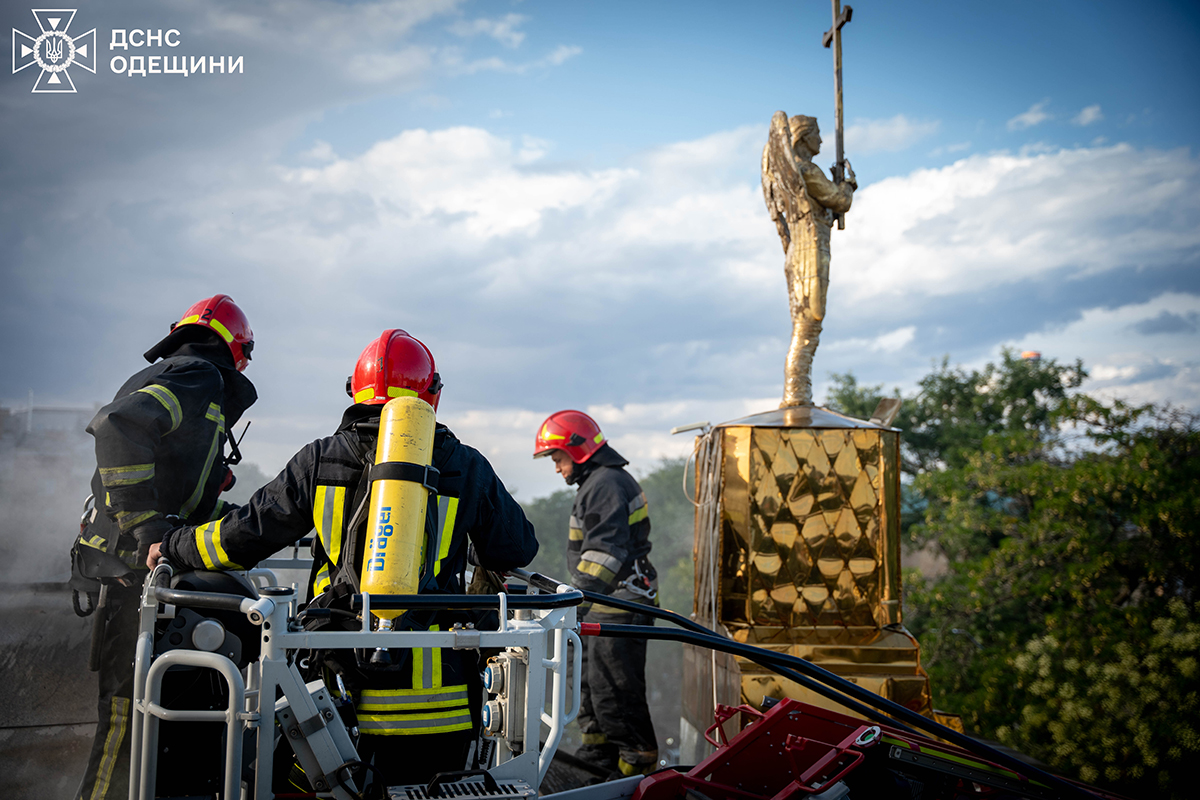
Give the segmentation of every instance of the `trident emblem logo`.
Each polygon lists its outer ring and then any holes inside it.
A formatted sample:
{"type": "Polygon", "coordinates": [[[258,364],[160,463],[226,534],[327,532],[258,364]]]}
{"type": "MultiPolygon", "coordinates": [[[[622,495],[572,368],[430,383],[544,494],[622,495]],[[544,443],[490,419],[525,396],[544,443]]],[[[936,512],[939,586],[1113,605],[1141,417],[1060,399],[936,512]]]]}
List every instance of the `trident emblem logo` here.
{"type": "Polygon", "coordinates": [[[73,9],[36,9],[31,10],[40,29],[40,35],[33,37],[13,28],[12,41],[13,74],[36,65],[42,70],[32,89],[32,93],[75,93],[76,89],[68,71],[73,64],[92,73],[96,73],[95,28],[73,39],[67,32],[77,10],[73,9]]]}
{"type": "Polygon", "coordinates": [[[63,44],[61,38],[51,38],[46,41],[46,54],[54,65],[62,58],[62,50],[63,44]]]}

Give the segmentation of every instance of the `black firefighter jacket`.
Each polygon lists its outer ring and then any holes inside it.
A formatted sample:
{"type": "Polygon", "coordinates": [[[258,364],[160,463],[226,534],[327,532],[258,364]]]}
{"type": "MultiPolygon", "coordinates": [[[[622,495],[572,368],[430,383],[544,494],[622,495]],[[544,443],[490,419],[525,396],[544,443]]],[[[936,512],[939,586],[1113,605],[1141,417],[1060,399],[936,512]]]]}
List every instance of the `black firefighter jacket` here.
{"type": "Polygon", "coordinates": [[[224,369],[185,348],[133,375],[117,393],[113,401],[99,410],[86,429],[94,436],[98,468],[91,482],[98,512],[80,543],[117,555],[132,569],[145,569],[135,556],[139,538],[146,539],[143,549],[173,526],[163,519],[170,514],[192,524],[211,520],[229,505],[217,499],[225,476],[224,450],[228,431],[258,397],[251,382],[234,369],[224,369]]]}
{"type": "MultiPolygon", "coordinates": [[[[638,483],[623,467],[629,463],[606,443],[584,464],[575,466],[584,474],[576,481],[579,485],[571,513],[568,542],[568,565],[574,585],[585,590],[641,602],[654,602],[646,593],[657,589],[656,574],[647,557],[651,549],[649,537],[650,523],[646,498],[638,483]]],[[[597,611],[616,611],[601,606],[597,611]]]]}
{"type": "MultiPolygon", "coordinates": [[[[373,461],[381,406],[356,405],[348,409],[335,435],[312,442],[295,455],[276,478],[254,494],[246,505],[213,522],[201,526],[176,529],[164,538],[163,553],[172,563],[200,569],[247,569],[315,529],[313,597],[322,594],[348,576],[340,574],[344,566],[358,576],[366,535],[346,530],[365,491],[364,468],[373,461]],[[355,540],[353,553],[349,552],[349,540],[355,540]]],[[[489,570],[504,571],[529,564],[538,550],[533,528],[480,452],[459,442],[445,426],[436,426],[433,464],[440,472],[437,495],[431,495],[428,516],[437,523],[427,543],[426,575],[422,580],[423,591],[461,594],[469,539],[480,563],[489,570]]],[[[460,652],[428,648],[412,652],[410,670],[375,678],[356,697],[360,730],[368,734],[404,735],[438,733],[471,729],[466,664],[460,652]]],[[[420,628],[444,629],[451,617],[443,614],[420,628]]]]}

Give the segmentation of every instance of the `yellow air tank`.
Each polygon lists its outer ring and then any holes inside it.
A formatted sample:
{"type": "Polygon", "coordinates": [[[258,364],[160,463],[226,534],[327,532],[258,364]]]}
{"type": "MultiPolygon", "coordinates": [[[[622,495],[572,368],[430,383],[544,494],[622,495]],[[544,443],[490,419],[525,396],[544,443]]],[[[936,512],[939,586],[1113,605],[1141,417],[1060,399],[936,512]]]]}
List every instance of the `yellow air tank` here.
{"type": "MultiPolygon", "coordinates": [[[[418,478],[385,477],[372,481],[368,538],[361,574],[361,591],[365,594],[415,594],[418,588],[425,547],[425,527],[429,490],[418,478]]],[[[435,424],[435,412],[431,405],[414,395],[394,398],[385,405],[382,413],[375,461],[377,471],[383,464],[404,464],[427,468],[431,463],[435,424]]],[[[393,620],[403,614],[403,610],[371,610],[381,621],[380,628],[389,629],[393,620]]],[[[381,471],[386,477],[386,468],[381,471]]]]}

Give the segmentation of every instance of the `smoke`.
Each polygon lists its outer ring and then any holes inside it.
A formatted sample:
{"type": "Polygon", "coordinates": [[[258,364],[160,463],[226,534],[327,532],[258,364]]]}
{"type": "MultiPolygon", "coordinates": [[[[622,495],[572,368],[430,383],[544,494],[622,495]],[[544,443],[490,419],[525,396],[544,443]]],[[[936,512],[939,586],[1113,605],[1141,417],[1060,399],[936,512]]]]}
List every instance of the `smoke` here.
{"type": "MultiPolygon", "coordinates": [[[[18,409],[0,408],[0,583],[21,584],[64,582],[70,577],[70,550],[77,535],[85,501],[91,492],[90,481],[96,467],[93,438],[84,430],[100,405],[89,407],[58,407],[33,405],[18,409]]],[[[256,464],[246,463],[234,468],[239,481],[225,499],[240,504],[269,479],[256,464]]]]}
{"type": "Polygon", "coordinates": [[[94,408],[31,407],[17,410],[0,409],[0,583],[62,582],[68,579],[70,572],[69,552],[76,536],[95,463],[92,438],[83,430],[95,412],[94,408]]]}

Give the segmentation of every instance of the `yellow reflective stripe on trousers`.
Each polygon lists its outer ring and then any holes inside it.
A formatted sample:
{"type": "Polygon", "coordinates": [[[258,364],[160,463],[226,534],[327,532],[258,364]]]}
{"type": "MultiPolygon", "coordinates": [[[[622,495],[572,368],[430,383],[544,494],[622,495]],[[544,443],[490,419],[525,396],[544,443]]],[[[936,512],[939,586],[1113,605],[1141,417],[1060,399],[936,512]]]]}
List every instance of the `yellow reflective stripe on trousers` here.
{"type": "Polygon", "coordinates": [[[375,712],[397,712],[468,706],[468,690],[466,684],[446,687],[439,690],[411,689],[384,690],[362,689],[357,707],[360,711],[375,712]]]}
{"type": "Polygon", "coordinates": [[[99,471],[103,484],[106,489],[122,486],[126,486],[152,480],[155,474],[155,463],[114,467],[100,467],[99,471]]]}
{"type": "Polygon", "coordinates": [[[204,465],[197,484],[192,494],[181,507],[180,516],[185,519],[193,513],[199,504],[201,499],[220,445],[220,438],[224,430],[224,414],[219,414],[216,419],[216,425],[204,465]]]}
{"type": "Polygon", "coordinates": [[[131,714],[131,699],[113,695],[110,702],[110,720],[100,762],[93,785],[93,790],[87,800],[103,800],[107,795],[118,760],[119,753],[131,714]]]}
{"type": "Polygon", "coordinates": [[[137,392],[145,393],[156,399],[169,413],[171,421],[171,426],[167,433],[172,432],[178,428],[182,421],[183,414],[181,405],[177,397],[167,387],[156,384],[152,384],[137,390],[137,392]]]}
{"type": "Polygon", "coordinates": [[[438,501],[438,534],[437,557],[434,567],[434,576],[440,574],[443,561],[448,555],[453,539],[453,533],[459,501],[457,497],[439,496],[438,501]]]}
{"type": "Polygon", "coordinates": [[[244,568],[231,561],[225,551],[221,541],[221,520],[217,520],[195,528],[196,545],[201,557],[208,569],[213,570],[234,569],[239,570],[244,568]]]}
{"type": "Polygon", "coordinates": [[[379,715],[360,712],[357,716],[360,733],[367,735],[423,735],[464,730],[469,730],[473,727],[470,710],[465,708],[446,711],[395,715],[379,715]]]}

